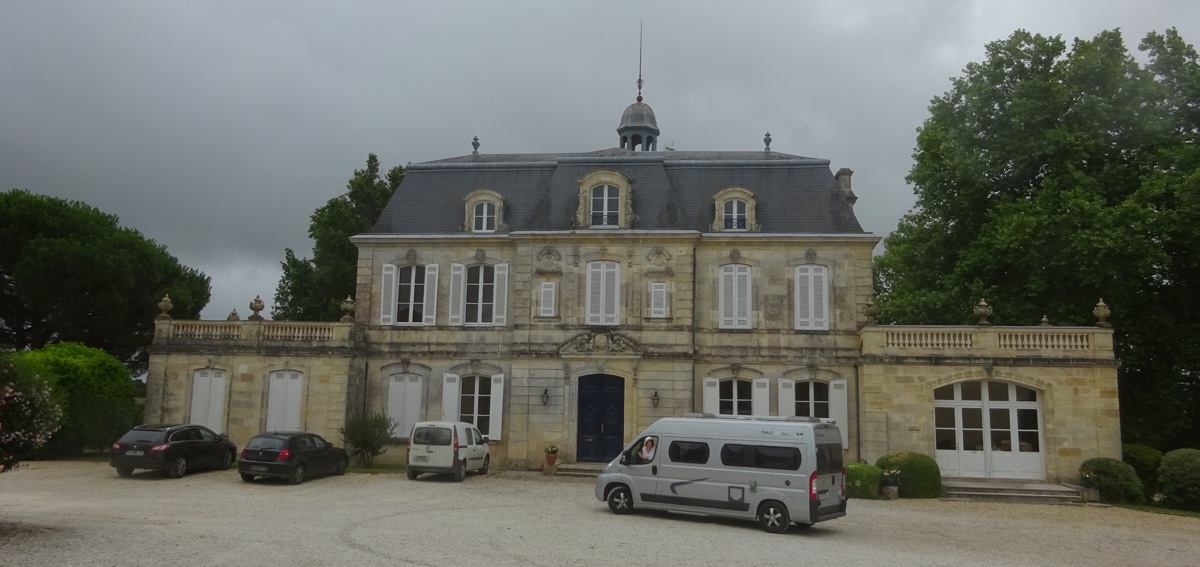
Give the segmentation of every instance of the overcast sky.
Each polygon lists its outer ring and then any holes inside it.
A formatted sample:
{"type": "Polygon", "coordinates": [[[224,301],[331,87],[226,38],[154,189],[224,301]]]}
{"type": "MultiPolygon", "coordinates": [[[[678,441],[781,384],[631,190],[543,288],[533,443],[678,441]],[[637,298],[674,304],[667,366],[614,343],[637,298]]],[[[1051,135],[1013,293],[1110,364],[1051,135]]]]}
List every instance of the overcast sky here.
{"type": "Polygon", "coordinates": [[[0,2],[0,191],[14,188],[87,202],[166,246],[178,259],[212,277],[213,298],[202,317],[221,320],[234,307],[245,316],[255,294],[271,304],[286,246],[311,256],[307,229],[312,211],[345,190],[346,181],[372,151],[389,167],[468,154],[472,137],[480,137],[482,153],[585,152],[616,146],[619,116],[636,95],[639,20],[644,22],[644,97],[657,114],[663,145],[680,150],[757,150],[769,130],[774,151],[831,159],[831,168],[851,167],[859,220],[866,230],[884,237],[915,201],[906,181],[918,126],[926,119],[929,100],[945,92],[967,63],[982,60],[984,45],[1021,29],[1073,39],[1120,27],[1132,51],[1145,33],[1176,27],[1189,43],[1200,41],[1200,3],[1193,0],[892,1],[676,2],[316,2],[276,1],[136,2],[79,0],[0,2]]]}

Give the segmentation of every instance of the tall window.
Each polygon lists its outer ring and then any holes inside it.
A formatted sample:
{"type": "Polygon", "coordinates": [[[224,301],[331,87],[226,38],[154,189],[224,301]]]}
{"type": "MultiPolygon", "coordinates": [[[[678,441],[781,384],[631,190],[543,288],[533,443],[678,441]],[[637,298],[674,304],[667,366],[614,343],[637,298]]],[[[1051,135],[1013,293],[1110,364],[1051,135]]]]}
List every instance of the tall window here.
{"type": "Polygon", "coordinates": [[[190,423],[204,425],[219,433],[224,432],[225,418],[225,408],[228,382],[225,372],[221,370],[208,368],[195,371],[193,381],[192,401],[190,423]]]}
{"type": "Polygon", "coordinates": [[[387,414],[398,424],[392,434],[393,437],[408,437],[413,427],[420,417],[422,402],[422,380],[420,376],[413,374],[396,374],[389,377],[387,414]]]}
{"type": "Polygon", "coordinates": [[[400,324],[421,324],[424,320],[425,287],[426,273],[424,266],[406,266],[399,268],[399,283],[396,322],[400,324]]]}
{"type": "Polygon", "coordinates": [[[486,265],[467,266],[465,317],[465,324],[489,324],[493,322],[495,291],[495,267],[486,265]]]}
{"type": "Polygon", "coordinates": [[[732,199],[724,202],[724,228],[728,230],[743,230],[747,229],[747,205],[745,201],[738,199],[732,199]]]}
{"type": "Polygon", "coordinates": [[[302,406],[304,381],[302,373],[295,371],[275,371],[270,374],[268,390],[268,401],[266,431],[298,431],[303,429],[302,414],[302,406]]]}
{"type": "Polygon", "coordinates": [[[610,185],[602,185],[592,189],[592,226],[619,226],[619,191],[617,187],[610,185]]]}
{"type": "Polygon", "coordinates": [[[719,311],[720,317],[719,328],[738,329],[747,329],[751,327],[751,289],[750,266],[738,264],[722,265],[720,269],[719,294],[719,311]]]}
{"type": "Polygon", "coordinates": [[[459,420],[470,423],[486,434],[490,431],[491,390],[492,380],[491,376],[463,376],[459,398],[459,420]]]}
{"type": "Polygon", "coordinates": [[[719,383],[719,414],[724,415],[752,415],[752,382],[748,380],[736,379],[732,380],[724,380],[719,383]]]}
{"type": "Polygon", "coordinates": [[[824,330],[829,329],[829,313],[828,270],[825,266],[815,265],[803,265],[795,267],[795,330],[824,330]]]}
{"type": "Polygon", "coordinates": [[[475,205],[474,210],[473,232],[494,232],[496,221],[496,204],[489,202],[480,202],[475,205]]]}
{"type": "Polygon", "coordinates": [[[668,304],[667,284],[664,282],[652,282],[650,285],[650,318],[667,318],[669,313],[668,304]]]}
{"type": "Polygon", "coordinates": [[[826,418],[830,418],[829,384],[825,382],[810,381],[808,382],[796,382],[795,387],[795,416],[826,418]]]}
{"type": "Polygon", "coordinates": [[[469,265],[451,263],[450,307],[448,320],[450,325],[499,326],[506,326],[508,263],[502,263],[494,265],[484,264],[469,265]]]}
{"type": "Polygon", "coordinates": [[[588,273],[587,282],[587,325],[617,325],[619,321],[619,263],[611,261],[595,261],[587,264],[588,273]]]}

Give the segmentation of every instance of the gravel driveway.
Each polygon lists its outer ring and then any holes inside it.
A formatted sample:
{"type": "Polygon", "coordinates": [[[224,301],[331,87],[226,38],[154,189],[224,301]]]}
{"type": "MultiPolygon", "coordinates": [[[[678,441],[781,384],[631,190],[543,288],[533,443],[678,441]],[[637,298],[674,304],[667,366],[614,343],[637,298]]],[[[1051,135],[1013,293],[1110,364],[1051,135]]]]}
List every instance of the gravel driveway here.
{"type": "Polygon", "coordinates": [[[727,567],[750,565],[963,566],[1195,566],[1200,564],[1200,519],[1143,513],[1097,506],[994,504],[941,501],[851,501],[847,517],[778,535],[765,534],[755,523],[648,513],[617,517],[593,496],[591,480],[552,478],[526,473],[496,473],[489,477],[469,476],[462,485],[437,476],[409,482],[403,475],[351,475],[313,479],[297,487],[274,481],[241,482],[234,471],[198,472],[173,481],[151,471],[120,479],[105,463],[39,462],[0,476],[0,566],[206,566],[227,565],[314,566],[419,565],[423,566],[704,565],[727,567]]]}

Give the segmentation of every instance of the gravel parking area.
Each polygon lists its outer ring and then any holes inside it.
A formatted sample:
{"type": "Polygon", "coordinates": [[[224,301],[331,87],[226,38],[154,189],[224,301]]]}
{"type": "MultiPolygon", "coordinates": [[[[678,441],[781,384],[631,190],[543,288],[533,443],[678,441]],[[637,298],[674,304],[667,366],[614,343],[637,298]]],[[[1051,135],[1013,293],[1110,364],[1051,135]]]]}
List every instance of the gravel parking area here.
{"type": "Polygon", "coordinates": [[[1200,564],[1200,519],[1143,513],[1099,506],[994,504],[941,501],[851,501],[847,517],[778,535],[765,534],[755,523],[647,513],[618,517],[593,497],[591,480],[542,477],[535,473],[495,473],[488,477],[470,476],[462,485],[437,476],[409,482],[403,475],[351,475],[313,479],[297,487],[274,481],[241,482],[234,471],[198,472],[174,481],[148,471],[121,479],[106,463],[38,462],[0,476],[0,566],[187,566],[252,565],[325,566],[409,565],[430,566],[535,566],[649,564],[674,566],[811,565],[984,566],[1195,566],[1200,564]]]}

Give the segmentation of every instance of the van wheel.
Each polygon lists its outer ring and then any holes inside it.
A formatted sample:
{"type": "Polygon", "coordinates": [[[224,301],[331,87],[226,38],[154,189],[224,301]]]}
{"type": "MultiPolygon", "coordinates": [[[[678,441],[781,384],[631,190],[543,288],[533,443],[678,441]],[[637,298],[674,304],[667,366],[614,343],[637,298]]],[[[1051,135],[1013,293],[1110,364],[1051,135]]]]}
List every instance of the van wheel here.
{"type": "Polygon", "coordinates": [[[778,502],[774,501],[769,501],[764,503],[759,507],[758,514],[758,518],[760,525],[766,532],[778,534],[785,532],[790,524],[790,518],[786,508],[778,502]]]}
{"type": "Polygon", "coordinates": [[[455,482],[463,482],[465,478],[466,470],[466,465],[465,460],[457,462],[453,474],[453,478],[455,482]]]}
{"type": "Polygon", "coordinates": [[[407,469],[407,478],[410,480],[416,480],[418,476],[419,473],[411,469],[407,469]]]}
{"type": "Polygon", "coordinates": [[[482,467],[478,472],[482,475],[487,475],[489,470],[490,464],[490,456],[485,456],[484,463],[482,467]]]}
{"type": "Polygon", "coordinates": [[[607,501],[610,509],[614,514],[628,514],[633,511],[632,496],[630,491],[627,487],[621,486],[610,491],[607,501]]]}

